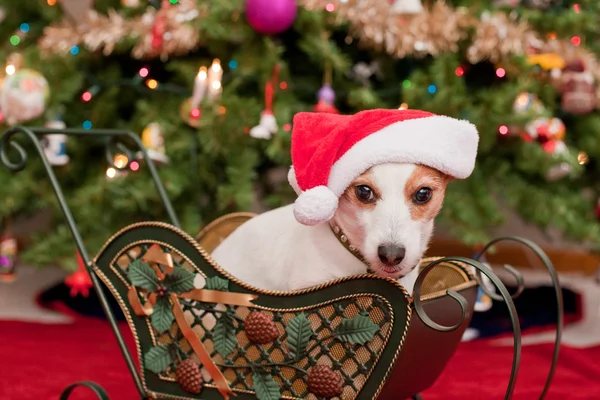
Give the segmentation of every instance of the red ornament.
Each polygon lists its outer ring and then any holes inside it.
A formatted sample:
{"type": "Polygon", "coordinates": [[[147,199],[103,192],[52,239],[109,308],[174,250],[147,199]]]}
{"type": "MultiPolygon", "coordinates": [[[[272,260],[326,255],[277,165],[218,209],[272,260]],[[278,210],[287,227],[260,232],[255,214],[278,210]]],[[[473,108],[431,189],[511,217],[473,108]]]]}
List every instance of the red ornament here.
{"type": "Polygon", "coordinates": [[[152,39],[151,40],[151,44],[152,48],[157,49],[161,49],[164,43],[164,36],[166,29],[166,22],[167,24],[165,13],[169,6],[170,2],[167,0],[163,0],[161,4],[161,9],[157,12],[154,23],[151,30],[152,39]]]}
{"type": "Polygon", "coordinates": [[[67,277],[65,280],[66,285],[71,288],[70,293],[70,297],[76,297],[79,293],[84,297],[89,297],[89,289],[93,286],[92,282],[81,255],[77,252],[78,269],[79,270],[67,277]]]}

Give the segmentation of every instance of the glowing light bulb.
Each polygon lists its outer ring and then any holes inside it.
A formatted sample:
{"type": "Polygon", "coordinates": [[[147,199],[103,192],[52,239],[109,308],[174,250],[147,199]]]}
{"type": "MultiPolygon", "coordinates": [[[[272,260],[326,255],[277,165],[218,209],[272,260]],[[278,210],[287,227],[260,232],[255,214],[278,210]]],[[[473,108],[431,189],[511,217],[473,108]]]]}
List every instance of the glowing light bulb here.
{"type": "Polygon", "coordinates": [[[573,36],[571,39],[571,43],[575,46],[579,46],[581,43],[581,38],[578,36],[573,36]]]}
{"type": "Polygon", "coordinates": [[[221,70],[220,61],[219,59],[214,59],[213,62],[212,66],[211,64],[211,69],[215,72],[219,72],[221,70]]]}
{"type": "Polygon", "coordinates": [[[291,124],[287,123],[283,125],[283,130],[286,131],[286,132],[291,130],[291,124]]]}
{"type": "Polygon", "coordinates": [[[147,87],[151,89],[156,89],[158,85],[158,83],[157,81],[153,79],[149,79],[146,84],[147,84],[147,87]]]}
{"type": "Polygon", "coordinates": [[[192,119],[199,119],[201,114],[201,112],[199,108],[195,108],[191,110],[190,115],[192,119]]]}
{"type": "Polygon", "coordinates": [[[586,165],[589,160],[589,159],[588,155],[584,152],[580,152],[578,155],[578,163],[581,165],[586,165]]]}
{"type": "Polygon", "coordinates": [[[16,67],[12,64],[8,64],[5,69],[7,75],[13,75],[15,73],[16,69],[16,67]]]}
{"type": "Polygon", "coordinates": [[[92,99],[92,95],[91,92],[87,91],[82,94],[82,99],[84,102],[88,102],[92,99]]]}
{"type": "Polygon", "coordinates": [[[501,135],[507,135],[508,133],[508,127],[505,125],[501,125],[498,130],[501,135]]]}
{"type": "Polygon", "coordinates": [[[134,161],[130,163],[130,169],[135,172],[136,171],[138,171],[140,167],[139,163],[136,161],[134,161]]]}
{"type": "Polygon", "coordinates": [[[288,85],[287,82],[284,81],[279,83],[281,84],[279,85],[280,89],[284,90],[287,89],[288,85]]]}
{"type": "Polygon", "coordinates": [[[408,108],[408,107],[407,103],[402,103],[399,107],[398,109],[401,110],[407,110],[408,108]]]}
{"type": "Polygon", "coordinates": [[[213,89],[217,90],[221,88],[221,82],[218,81],[214,81],[212,84],[213,89]]]}
{"type": "Polygon", "coordinates": [[[47,4],[50,6],[54,6],[56,4],[56,0],[47,0],[47,4]]]}
{"type": "Polygon", "coordinates": [[[206,80],[207,78],[207,68],[205,67],[201,67],[199,70],[198,75],[198,79],[202,80],[206,80]]]}
{"type": "Polygon", "coordinates": [[[328,3],[325,8],[328,12],[333,12],[335,9],[335,5],[332,3],[328,3]]]}
{"type": "Polygon", "coordinates": [[[456,76],[461,77],[464,75],[464,68],[459,66],[459,67],[456,68],[455,71],[456,76]]]}
{"type": "Polygon", "coordinates": [[[113,179],[116,175],[116,169],[111,167],[109,167],[106,171],[106,175],[109,179],[113,179]]]}
{"type": "Polygon", "coordinates": [[[149,74],[149,69],[146,67],[142,67],[139,72],[139,75],[143,78],[147,77],[149,74]]]}
{"type": "Polygon", "coordinates": [[[114,166],[119,169],[122,169],[126,167],[129,161],[128,157],[126,155],[122,154],[117,154],[114,158],[114,166]]]}
{"type": "Polygon", "coordinates": [[[498,68],[496,71],[496,73],[497,77],[502,78],[506,76],[506,72],[504,68],[498,68]]]}

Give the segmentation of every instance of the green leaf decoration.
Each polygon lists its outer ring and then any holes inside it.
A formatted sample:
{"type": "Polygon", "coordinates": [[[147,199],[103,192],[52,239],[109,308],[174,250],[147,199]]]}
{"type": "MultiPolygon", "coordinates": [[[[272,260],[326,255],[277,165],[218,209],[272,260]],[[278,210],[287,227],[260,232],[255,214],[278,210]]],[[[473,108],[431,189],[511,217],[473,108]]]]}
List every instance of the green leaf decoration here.
{"type": "Polygon", "coordinates": [[[195,274],[183,268],[175,268],[171,273],[165,276],[164,283],[168,291],[180,294],[194,289],[194,284],[195,274]]]}
{"type": "Polygon", "coordinates": [[[205,288],[206,290],[227,291],[229,290],[229,281],[225,279],[215,276],[207,279],[206,280],[206,284],[205,288]]]}
{"type": "Polygon", "coordinates": [[[373,339],[375,333],[379,330],[379,326],[373,322],[368,316],[363,315],[359,315],[351,319],[345,318],[334,331],[334,336],[341,340],[354,344],[364,344],[373,339]]]}
{"type": "Polygon", "coordinates": [[[173,363],[173,360],[169,344],[163,344],[151,348],[144,356],[144,366],[149,370],[157,374],[166,371],[169,366],[173,363]]]}
{"type": "Polygon", "coordinates": [[[133,286],[151,291],[155,291],[159,283],[157,278],[156,273],[152,267],[145,263],[140,260],[135,260],[129,265],[128,270],[128,277],[131,282],[133,286]]]}
{"type": "Polygon", "coordinates": [[[291,355],[295,360],[299,360],[303,357],[310,339],[314,332],[313,331],[309,321],[303,312],[292,318],[289,322],[286,328],[287,336],[287,345],[291,355]]]}
{"type": "Polygon", "coordinates": [[[280,388],[276,381],[272,377],[272,376],[262,371],[254,371],[252,377],[254,389],[258,400],[279,400],[281,396],[280,392],[280,388]]]}
{"type": "Polygon", "coordinates": [[[159,297],[156,303],[153,308],[153,311],[151,315],[151,323],[153,328],[160,334],[166,331],[170,328],[174,321],[174,317],[171,304],[167,297],[159,297]]]}
{"type": "Polygon", "coordinates": [[[214,348],[221,356],[225,358],[234,351],[237,345],[237,340],[234,325],[233,318],[227,314],[223,314],[217,321],[213,333],[214,348]]]}

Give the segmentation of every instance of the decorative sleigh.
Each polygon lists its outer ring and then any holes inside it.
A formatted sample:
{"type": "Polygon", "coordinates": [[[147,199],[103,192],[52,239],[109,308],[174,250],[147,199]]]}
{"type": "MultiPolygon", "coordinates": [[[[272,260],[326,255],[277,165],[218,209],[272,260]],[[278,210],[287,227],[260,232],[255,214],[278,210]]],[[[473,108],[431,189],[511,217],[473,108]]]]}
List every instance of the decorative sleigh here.
{"type": "MultiPolygon", "coordinates": [[[[553,378],[563,326],[562,297],[557,275],[549,259],[538,246],[524,239],[512,237],[496,239],[485,246],[475,260],[457,257],[423,259],[412,299],[398,282],[371,275],[353,276],[296,292],[274,292],[255,289],[231,276],[210,258],[210,253],[220,241],[253,215],[242,213],[228,215],[213,222],[193,238],[178,228],[179,223],[152,162],[137,135],[127,131],[107,130],[88,131],[13,127],[0,140],[0,161],[16,173],[26,167],[27,153],[13,138],[19,134],[29,139],[40,156],[80,253],[88,269],[95,289],[114,332],[141,399],[193,399],[216,400],[234,396],[239,399],[321,399],[398,400],[420,397],[419,393],[433,384],[457,348],[473,312],[481,274],[488,277],[500,294],[493,293],[482,287],[491,298],[505,302],[508,308],[514,335],[513,361],[505,400],[512,397],[520,361],[521,335],[518,318],[512,299],[523,291],[523,281],[518,272],[509,267],[517,282],[517,291],[511,295],[498,277],[477,259],[500,240],[511,240],[531,248],[542,260],[552,277],[556,292],[558,319],[554,357],[540,399],[545,396],[553,378]],[[107,158],[112,163],[111,149],[115,148],[129,156],[133,154],[118,140],[125,139],[140,150],[170,219],[170,224],[159,222],[143,222],[126,227],[109,239],[94,259],[90,258],[55,175],[44,155],[39,139],[44,135],[57,133],[107,139],[107,158]],[[135,337],[136,355],[128,350],[107,302],[106,288],[118,302],[135,337]],[[139,360],[140,370],[135,367],[134,356],[139,360]]],[[[76,383],[65,389],[59,398],[66,400],[77,386],[85,386],[100,399],[109,399],[99,384],[88,381],[76,383]]],[[[128,165],[113,165],[118,170],[128,165]]]]}

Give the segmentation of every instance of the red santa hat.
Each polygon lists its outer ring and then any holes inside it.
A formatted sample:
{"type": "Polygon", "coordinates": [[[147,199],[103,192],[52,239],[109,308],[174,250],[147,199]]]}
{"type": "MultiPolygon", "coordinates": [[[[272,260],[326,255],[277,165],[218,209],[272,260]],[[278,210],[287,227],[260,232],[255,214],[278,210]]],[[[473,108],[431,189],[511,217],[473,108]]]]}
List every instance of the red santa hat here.
{"type": "Polygon", "coordinates": [[[333,217],[338,205],[338,200],[353,180],[375,165],[386,163],[410,163],[428,166],[455,178],[466,179],[474,169],[479,137],[476,127],[469,122],[418,110],[397,110],[377,109],[364,111],[351,115],[342,115],[306,112],[295,115],[293,122],[291,153],[293,165],[288,174],[289,182],[299,196],[294,205],[294,214],[298,222],[307,225],[314,225],[328,221],[333,217]]]}

